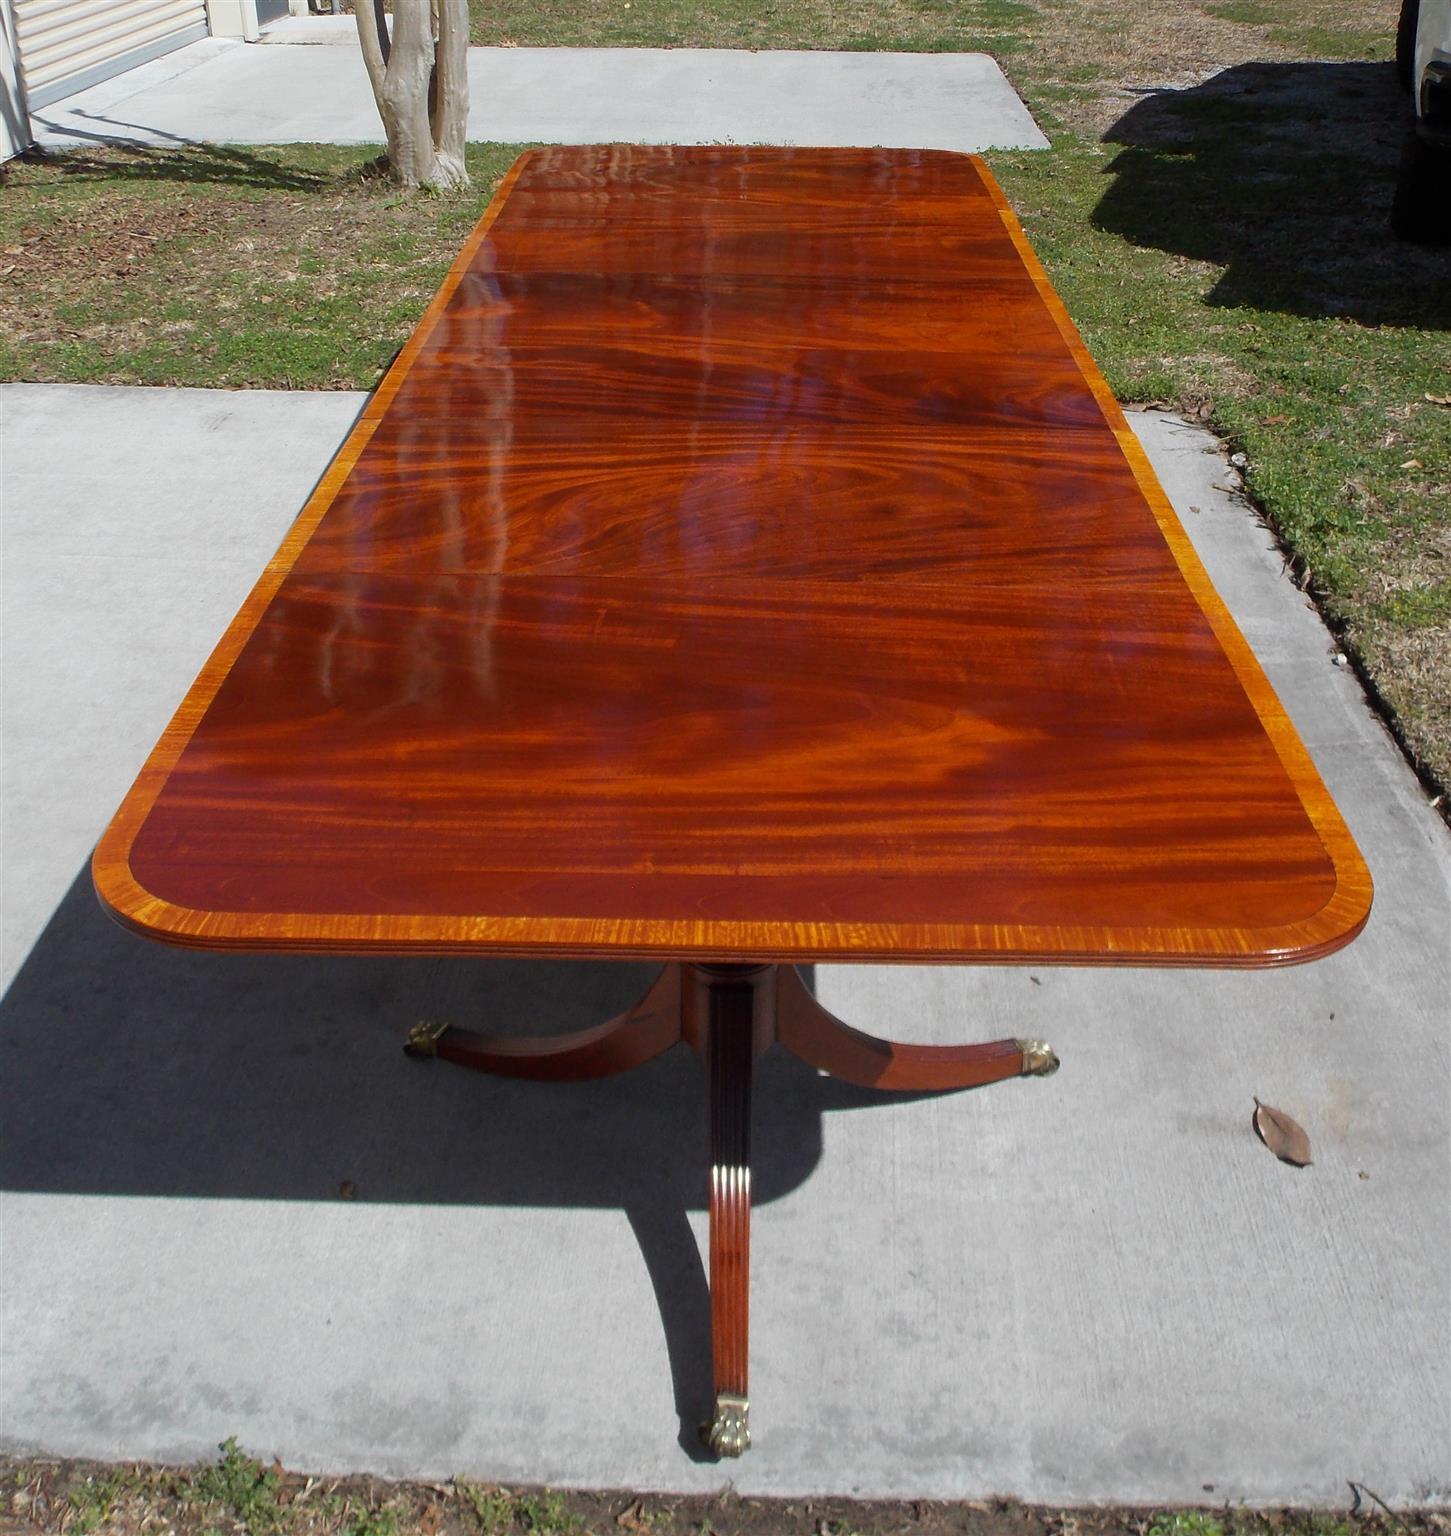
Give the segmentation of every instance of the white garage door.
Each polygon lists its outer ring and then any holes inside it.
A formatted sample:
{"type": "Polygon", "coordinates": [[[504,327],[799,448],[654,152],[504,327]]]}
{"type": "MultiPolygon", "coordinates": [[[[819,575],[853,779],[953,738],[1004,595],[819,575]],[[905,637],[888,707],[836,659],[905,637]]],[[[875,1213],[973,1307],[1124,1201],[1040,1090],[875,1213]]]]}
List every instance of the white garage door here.
{"type": "Polygon", "coordinates": [[[36,109],[207,34],[205,0],[13,0],[18,49],[31,109],[36,109]]]}

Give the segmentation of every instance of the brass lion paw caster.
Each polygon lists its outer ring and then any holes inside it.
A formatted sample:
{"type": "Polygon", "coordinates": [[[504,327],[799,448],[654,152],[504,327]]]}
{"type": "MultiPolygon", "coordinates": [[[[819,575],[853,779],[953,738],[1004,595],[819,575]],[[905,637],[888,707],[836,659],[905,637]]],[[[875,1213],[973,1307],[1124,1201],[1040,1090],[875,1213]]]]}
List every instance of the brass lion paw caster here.
{"type": "Polygon", "coordinates": [[[1060,1061],[1056,1053],[1046,1041],[1029,1039],[1023,1039],[1016,1042],[1022,1054],[1023,1060],[1021,1075],[1050,1076],[1059,1069],[1060,1061]]]}
{"type": "Polygon", "coordinates": [[[438,1041],[450,1026],[445,1021],[427,1020],[419,1020],[409,1031],[404,1047],[405,1055],[415,1059],[431,1059],[437,1056],[438,1041]]]}
{"type": "Polygon", "coordinates": [[[722,1393],[717,1397],[715,1418],[711,1424],[702,1428],[702,1438],[710,1450],[722,1457],[740,1457],[750,1446],[749,1417],[749,1404],[746,1398],[722,1393]]]}

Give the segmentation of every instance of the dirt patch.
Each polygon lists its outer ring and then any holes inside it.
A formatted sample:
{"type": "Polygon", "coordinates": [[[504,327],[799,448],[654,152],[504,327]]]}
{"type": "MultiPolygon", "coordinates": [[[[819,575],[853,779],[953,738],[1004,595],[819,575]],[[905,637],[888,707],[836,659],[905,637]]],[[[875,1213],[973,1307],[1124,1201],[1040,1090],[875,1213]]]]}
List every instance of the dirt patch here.
{"type": "Polygon", "coordinates": [[[1340,58],[1343,49],[1324,46],[1339,29],[1352,26],[1356,35],[1383,39],[1377,58],[1390,57],[1400,0],[1360,0],[1352,7],[1335,0],[1285,0],[1275,5],[1192,3],[1127,3],[1123,0],[1081,0],[1069,5],[1038,2],[1027,55],[1013,73],[1024,77],[1028,97],[1048,85],[1053,110],[1072,131],[1098,137],[1149,91],[1196,86],[1225,69],[1245,63],[1306,61],[1324,54],[1340,58]]]}
{"type": "Polygon", "coordinates": [[[503,1487],[460,1478],[444,1483],[394,1483],[367,1477],[304,1476],[245,1457],[229,1440],[218,1463],[209,1467],[118,1466],[74,1460],[0,1458],[0,1530],[7,1536],[149,1536],[430,1536],[647,1536],[936,1536],[1448,1536],[1451,1518],[1439,1513],[1378,1509],[1374,1495],[1351,1484],[1343,1511],[1119,1508],[1065,1509],[1027,1506],[1006,1500],[960,1502],[742,1498],[732,1494],[684,1497],[503,1487]]]}

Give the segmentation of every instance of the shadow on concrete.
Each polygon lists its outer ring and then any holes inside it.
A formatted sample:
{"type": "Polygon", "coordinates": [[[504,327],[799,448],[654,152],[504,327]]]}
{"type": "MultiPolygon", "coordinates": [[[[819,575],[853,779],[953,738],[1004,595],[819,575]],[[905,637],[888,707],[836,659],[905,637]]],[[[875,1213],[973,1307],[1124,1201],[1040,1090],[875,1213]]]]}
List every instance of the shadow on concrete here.
{"type": "MultiPolygon", "coordinates": [[[[623,1010],[642,994],[659,967],[624,964],[209,954],[153,944],[114,925],[100,910],[86,869],[78,876],[0,1003],[1,1187],[15,1192],[322,1201],[349,1197],[362,1201],[616,1208],[625,1212],[646,1261],[666,1334],[683,1449],[703,1458],[695,1432],[711,1405],[709,1287],[687,1212],[704,1207],[707,1193],[705,1076],[684,1046],[620,1078],[580,1084],[540,1084],[492,1078],[436,1062],[411,1062],[400,1050],[408,1026],[418,1017],[446,1017],[487,1030],[545,1034],[581,1028],[623,1010]]],[[[825,1079],[779,1049],[761,1063],[756,1088],[752,1194],[761,1205],[803,1184],[821,1158],[823,1113],[875,1104],[885,1096],[825,1079]]]]}
{"type": "Polygon", "coordinates": [[[1125,147],[1106,168],[1113,182],[1094,210],[1094,224],[1138,244],[1226,267],[1209,300],[1226,308],[1244,305],[1309,317],[1342,317],[1365,324],[1451,328],[1451,256],[1398,241],[1390,234],[1388,216],[1409,106],[1390,63],[1255,63],[1228,68],[1195,88],[1149,93],[1114,124],[1104,140],[1125,147]]]}
{"type": "Polygon", "coordinates": [[[206,184],[252,189],[335,194],[347,184],[386,177],[386,158],[379,156],[343,172],[313,171],[287,165],[245,146],[195,142],[160,130],[100,115],[73,111],[61,122],[46,117],[43,110],[32,115],[43,128],[95,146],[55,148],[32,147],[20,157],[25,163],[51,165],[67,180],[85,181],[206,184]],[[76,122],[83,118],[95,122],[98,131],[89,133],[76,122]],[[128,129],[138,135],[134,141],[126,139],[128,129]]]}

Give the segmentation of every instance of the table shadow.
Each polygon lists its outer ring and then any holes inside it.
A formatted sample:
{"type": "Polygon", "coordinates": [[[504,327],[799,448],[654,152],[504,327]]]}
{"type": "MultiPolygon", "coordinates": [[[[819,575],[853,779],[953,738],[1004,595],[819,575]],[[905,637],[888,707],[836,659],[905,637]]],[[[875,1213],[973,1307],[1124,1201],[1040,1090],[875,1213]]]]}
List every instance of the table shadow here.
{"type": "MultiPolygon", "coordinates": [[[[620,1077],[578,1084],[540,1084],[489,1077],[438,1062],[410,1062],[400,1050],[408,1026],[420,1017],[443,1017],[489,1031],[548,1034],[587,1026],[623,1010],[644,992],[659,966],[633,964],[217,954],[167,947],[122,930],[102,913],[85,869],[73,883],[0,1003],[0,1188],[31,1193],[276,1200],[336,1200],[622,1209],[649,1269],[667,1345],[683,1449],[704,1458],[696,1433],[712,1402],[708,1279],[687,1213],[707,1203],[706,1099],[701,1065],[684,1046],[620,1077]]],[[[823,1113],[872,1105],[886,1096],[823,1077],[776,1049],[759,1066],[755,1099],[752,1195],[759,1206],[801,1186],[821,1158],[823,1113]]]]}

